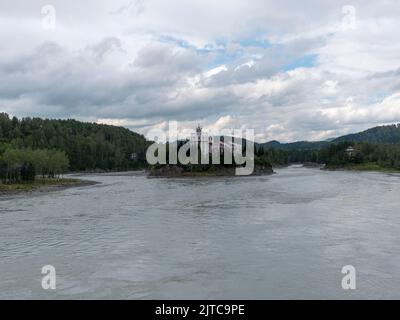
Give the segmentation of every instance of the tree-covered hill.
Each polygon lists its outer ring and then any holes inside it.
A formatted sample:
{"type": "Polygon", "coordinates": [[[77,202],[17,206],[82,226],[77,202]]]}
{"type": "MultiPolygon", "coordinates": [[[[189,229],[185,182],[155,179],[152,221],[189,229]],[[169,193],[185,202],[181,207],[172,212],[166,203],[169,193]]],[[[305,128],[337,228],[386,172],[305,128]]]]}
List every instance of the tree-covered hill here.
{"type": "Polygon", "coordinates": [[[271,149],[288,151],[299,150],[312,150],[321,149],[326,147],[330,144],[329,143],[328,141],[319,141],[313,142],[305,141],[301,141],[289,143],[281,143],[279,142],[274,140],[269,142],[258,144],[258,146],[264,149],[271,149]]]}
{"type": "Polygon", "coordinates": [[[70,170],[77,171],[100,169],[107,170],[130,169],[143,167],[145,164],[145,152],[149,143],[144,137],[125,128],[107,125],[81,122],[74,120],[52,120],[36,118],[29,118],[17,119],[16,117],[10,118],[6,113],[0,113],[0,156],[9,148],[19,150],[27,149],[36,150],[55,150],[64,151],[69,160],[70,170]]]}
{"type": "Polygon", "coordinates": [[[332,142],[336,143],[345,142],[364,142],[376,144],[400,144],[400,124],[394,125],[385,126],[381,126],[375,127],[359,133],[351,134],[340,137],[333,140],[332,142]]]}
{"type": "Polygon", "coordinates": [[[400,124],[398,125],[382,126],[369,129],[363,132],[348,135],[337,138],[330,141],[312,142],[298,142],[282,144],[277,141],[273,141],[261,144],[258,144],[258,153],[266,155],[269,159],[273,155],[271,163],[275,164],[298,163],[306,163],[311,162],[325,164],[331,168],[341,167],[368,168],[379,168],[400,170],[400,124]],[[345,150],[351,145],[355,150],[351,156],[345,150]]]}
{"type": "Polygon", "coordinates": [[[302,141],[287,143],[281,143],[275,140],[263,143],[257,144],[258,147],[266,150],[271,149],[289,151],[297,151],[318,150],[326,148],[332,143],[351,142],[362,142],[374,144],[400,144],[400,124],[395,125],[381,126],[375,127],[362,132],[342,136],[337,138],[324,141],[302,141]]]}

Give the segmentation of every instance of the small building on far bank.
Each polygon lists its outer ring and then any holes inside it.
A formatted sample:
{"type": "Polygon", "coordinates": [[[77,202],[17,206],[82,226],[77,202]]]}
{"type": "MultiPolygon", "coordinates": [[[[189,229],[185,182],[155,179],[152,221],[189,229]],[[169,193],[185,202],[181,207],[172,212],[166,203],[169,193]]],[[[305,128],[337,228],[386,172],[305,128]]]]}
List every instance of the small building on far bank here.
{"type": "Polygon", "coordinates": [[[350,147],[346,148],[346,150],[345,150],[347,155],[350,157],[354,156],[355,152],[355,150],[352,146],[348,146],[350,147]]]}

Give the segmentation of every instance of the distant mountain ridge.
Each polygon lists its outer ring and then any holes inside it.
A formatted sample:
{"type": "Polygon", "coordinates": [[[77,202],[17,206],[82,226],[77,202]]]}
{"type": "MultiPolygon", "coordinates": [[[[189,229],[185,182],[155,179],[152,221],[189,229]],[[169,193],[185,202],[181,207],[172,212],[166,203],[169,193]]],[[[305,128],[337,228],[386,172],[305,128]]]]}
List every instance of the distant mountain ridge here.
{"type": "Polygon", "coordinates": [[[359,133],[351,134],[340,137],[333,140],[334,143],[347,142],[345,141],[354,142],[366,142],[376,144],[382,144],[380,143],[389,144],[395,144],[400,143],[400,124],[395,124],[391,125],[385,126],[380,126],[369,129],[359,133]]]}
{"type": "Polygon", "coordinates": [[[357,133],[345,135],[340,137],[323,141],[317,141],[313,142],[305,141],[301,141],[289,143],[281,143],[275,140],[264,143],[257,144],[259,148],[268,149],[274,149],[287,151],[298,150],[313,150],[322,149],[333,143],[350,142],[367,142],[373,144],[400,144],[400,124],[392,124],[394,125],[379,126],[357,133]]]}
{"type": "Polygon", "coordinates": [[[274,140],[269,142],[258,144],[259,147],[266,149],[274,149],[287,151],[294,150],[310,150],[321,149],[329,145],[331,143],[327,141],[319,141],[313,142],[305,141],[301,141],[289,143],[281,143],[277,141],[274,140]]]}

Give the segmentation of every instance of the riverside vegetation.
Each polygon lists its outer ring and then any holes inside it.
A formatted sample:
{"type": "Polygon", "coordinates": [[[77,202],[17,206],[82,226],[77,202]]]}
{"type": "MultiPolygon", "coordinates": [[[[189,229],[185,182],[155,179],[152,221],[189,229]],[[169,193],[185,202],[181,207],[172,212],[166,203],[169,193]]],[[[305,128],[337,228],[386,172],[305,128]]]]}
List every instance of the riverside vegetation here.
{"type": "Polygon", "coordinates": [[[272,158],[271,162],[275,164],[308,163],[313,163],[323,165],[326,170],[343,169],[369,171],[387,171],[400,172],[400,144],[375,144],[367,142],[351,142],[332,143],[323,149],[289,150],[279,150],[267,149],[269,150],[260,149],[258,152],[270,157],[271,152],[275,155],[278,151],[278,156],[275,161],[272,158]],[[350,155],[346,150],[351,146],[354,150],[350,155]]]}
{"type": "Polygon", "coordinates": [[[92,123],[84,123],[74,120],[52,120],[36,118],[27,118],[19,119],[15,117],[11,118],[5,113],[0,113],[0,191],[32,189],[42,185],[63,185],[79,183],[76,179],[62,179],[61,175],[68,171],[88,171],[99,170],[104,171],[137,169],[145,167],[145,151],[149,143],[143,136],[124,128],[92,123]]]}
{"type": "Polygon", "coordinates": [[[275,164],[306,163],[314,163],[324,165],[326,169],[344,169],[357,170],[380,171],[400,171],[400,124],[396,125],[382,126],[369,129],[360,133],[343,136],[330,141],[314,142],[298,142],[285,144],[281,144],[276,141],[258,145],[258,154],[266,153],[267,157],[275,156],[270,161],[275,164]],[[351,146],[354,150],[350,155],[346,150],[351,146]]]}

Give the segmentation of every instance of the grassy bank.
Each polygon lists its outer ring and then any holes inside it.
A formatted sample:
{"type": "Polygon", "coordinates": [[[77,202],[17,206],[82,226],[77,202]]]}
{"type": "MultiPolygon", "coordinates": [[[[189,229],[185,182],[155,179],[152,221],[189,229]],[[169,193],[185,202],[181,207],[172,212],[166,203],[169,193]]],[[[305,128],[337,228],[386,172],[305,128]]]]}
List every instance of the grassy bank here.
{"type": "Polygon", "coordinates": [[[396,173],[400,173],[400,169],[394,168],[384,167],[374,162],[366,162],[368,163],[354,164],[348,164],[344,166],[340,167],[333,167],[327,166],[326,169],[330,170],[334,170],[338,169],[355,171],[366,171],[379,172],[396,173]]]}
{"type": "Polygon", "coordinates": [[[43,179],[37,179],[31,182],[17,183],[0,183],[0,192],[5,193],[10,193],[24,191],[32,191],[37,189],[46,188],[59,188],[77,186],[81,185],[85,185],[87,182],[77,179],[71,179],[67,178],[59,179],[54,179],[47,178],[43,179]]]}

